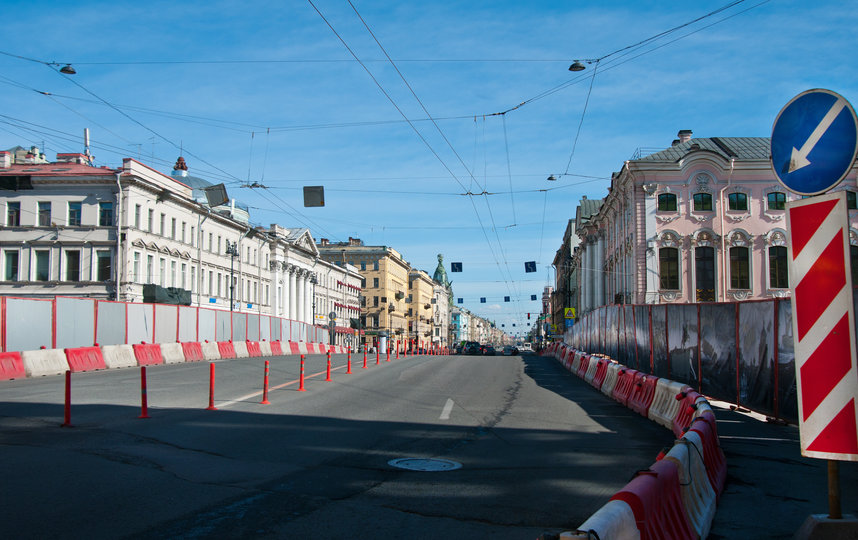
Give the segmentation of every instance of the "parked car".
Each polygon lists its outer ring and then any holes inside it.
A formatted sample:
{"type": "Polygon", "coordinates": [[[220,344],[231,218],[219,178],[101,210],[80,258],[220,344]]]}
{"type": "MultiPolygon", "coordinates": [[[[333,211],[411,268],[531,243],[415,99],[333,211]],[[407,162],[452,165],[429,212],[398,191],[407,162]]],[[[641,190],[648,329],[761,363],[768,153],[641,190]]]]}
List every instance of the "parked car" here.
{"type": "Polygon", "coordinates": [[[508,345],[503,348],[502,352],[504,356],[512,356],[520,354],[518,350],[515,346],[508,345]]]}
{"type": "Polygon", "coordinates": [[[486,344],[481,346],[481,353],[484,355],[489,356],[493,356],[497,353],[496,352],[492,344],[486,344]]]}

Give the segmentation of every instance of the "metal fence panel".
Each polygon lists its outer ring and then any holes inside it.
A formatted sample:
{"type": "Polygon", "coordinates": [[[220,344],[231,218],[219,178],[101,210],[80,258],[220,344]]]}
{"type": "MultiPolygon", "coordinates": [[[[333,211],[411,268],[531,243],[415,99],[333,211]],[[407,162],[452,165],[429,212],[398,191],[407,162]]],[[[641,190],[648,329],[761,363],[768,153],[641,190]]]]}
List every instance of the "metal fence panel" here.
{"type": "Polygon", "coordinates": [[[128,344],[135,344],[143,342],[152,343],[153,339],[154,312],[152,304],[128,304],[127,316],[128,318],[128,344]]]}
{"type": "Polygon", "coordinates": [[[201,342],[215,342],[218,340],[217,331],[217,322],[216,317],[217,313],[215,310],[200,308],[197,315],[198,317],[198,340],[201,342]]]}
{"type": "Polygon", "coordinates": [[[701,345],[701,369],[702,373],[701,386],[702,393],[732,402],[737,394],[736,375],[735,304],[702,304],[700,313],[701,345]]]}
{"type": "Polygon", "coordinates": [[[635,364],[629,364],[636,369],[651,372],[652,368],[650,350],[650,325],[649,306],[644,305],[634,306],[634,337],[637,356],[635,364]]]}
{"type": "Polygon", "coordinates": [[[178,319],[178,306],[172,305],[155,304],[155,343],[174,343],[177,341],[178,319]]]}
{"type": "MultiPolygon", "coordinates": [[[[276,330],[275,326],[279,325],[279,323],[275,324],[277,319],[273,317],[263,315],[260,318],[260,340],[270,341],[275,340],[280,338],[272,339],[272,335],[276,330]]],[[[278,336],[280,331],[277,331],[278,336]]]]}
{"type": "Polygon", "coordinates": [[[53,302],[49,300],[39,300],[12,298],[6,298],[5,326],[6,334],[6,351],[22,351],[37,350],[42,346],[52,349],[53,302]]]}
{"type": "Polygon", "coordinates": [[[247,324],[247,315],[243,313],[233,313],[232,320],[232,341],[248,341],[247,324]]]}
{"type": "Polygon", "coordinates": [[[100,346],[113,345],[121,345],[126,344],[126,304],[121,302],[99,301],[96,303],[97,315],[97,324],[96,341],[100,346]]]}
{"type": "Polygon", "coordinates": [[[698,310],[696,304],[668,305],[668,343],[670,363],[670,378],[675,381],[684,383],[694,388],[699,388],[698,359],[698,310]]]}
{"type": "Polygon", "coordinates": [[[739,403],[756,411],[774,414],[774,307],[772,302],[739,303],[739,403]]]}
{"type": "Polygon", "coordinates": [[[261,332],[260,327],[260,316],[257,312],[257,314],[248,314],[247,321],[247,340],[252,341],[260,341],[260,336],[261,332]]]}
{"type": "Polygon", "coordinates": [[[777,363],[778,389],[777,395],[778,401],[778,417],[793,421],[797,423],[798,419],[797,390],[792,319],[792,306],[790,300],[777,300],[778,312],[778,359],[777,363]]]}
{"type": "Polygon", "coordinates": [[[667,320],[667,305],[654,305],[651,307],[653,332],[652,333],[652,354],[653,374],[659,377],[670,378],[670,367],[667,358],[668,351],[667,346],[666,324],[667,320]]]}
{"type": "Polygon", "coordinates": [[[215,311],[216,340],[220,342],[225,342],[233,339],[230,318],[230,312],[226,311],[215,311]]]}
{"type": "Polygon", "coordinates": [[[197,316],[198,308],[187,306],[180,306],[178,313],[179,320],[178,323],[178,342],[197,342],[197,316]]]}
{"type": "Polygon", "coordinates": [[[56,335],[56,348],[66,348],[86,346],[92,346],[95,342],[95,299],[56,297],[56,318],[57,322],[56,335]]]}

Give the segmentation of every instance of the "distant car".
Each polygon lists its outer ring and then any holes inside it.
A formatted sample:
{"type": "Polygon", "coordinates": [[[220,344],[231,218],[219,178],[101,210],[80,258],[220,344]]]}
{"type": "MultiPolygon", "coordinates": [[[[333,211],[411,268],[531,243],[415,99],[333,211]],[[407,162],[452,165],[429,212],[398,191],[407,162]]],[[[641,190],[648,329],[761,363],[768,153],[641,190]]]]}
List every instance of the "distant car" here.
{"type": "Polygon", "coordinates": [[[462,354],[471,355],[481,354],[479,343],[471,341],[473,342],[466,342],[462,350],[462,354]]]}
{"type": "Polygon", "coordinates": [[[512,356],[520,354],[517,348],[513,346],[508,345],[504,347],[502,352],[504,356],[512,356]]]}
{"type": "Polygon", "coordinates": [[[486,356],[493,356],[497,353],[496,352],[492,344],[488,344],[481,346],[481,353],[486,356]]]}

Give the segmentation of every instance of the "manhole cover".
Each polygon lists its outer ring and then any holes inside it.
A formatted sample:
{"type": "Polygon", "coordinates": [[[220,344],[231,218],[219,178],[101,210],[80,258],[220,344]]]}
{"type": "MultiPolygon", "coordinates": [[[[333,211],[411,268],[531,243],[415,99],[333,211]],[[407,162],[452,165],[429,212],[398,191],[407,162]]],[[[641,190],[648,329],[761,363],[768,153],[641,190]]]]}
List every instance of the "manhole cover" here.
{"type": "Polygon", "coordinates": [[[435,472],[439,472],[455,470],[463,467],[460,463],[450,460],[426,458],[400,458],[389,461],[388,464],[394,467],[414,471],[435,472]]]}

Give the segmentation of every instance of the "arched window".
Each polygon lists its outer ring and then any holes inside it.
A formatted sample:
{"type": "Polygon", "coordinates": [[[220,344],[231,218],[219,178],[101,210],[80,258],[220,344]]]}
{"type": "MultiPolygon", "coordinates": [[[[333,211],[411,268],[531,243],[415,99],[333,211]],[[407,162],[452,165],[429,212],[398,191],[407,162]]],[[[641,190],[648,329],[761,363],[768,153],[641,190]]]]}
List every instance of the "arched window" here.
{"type": "Polygon", "coordinates": [[[750,270],[749,265],[750,250],[746,247],[730,247],[730,284],[731,289],[736,289],[745,290],[750,289],[750,270]]]}
{"type": "Polygon", "coordinates": [[[667,290],[679,290],[679,249],[670,247],[665,247],[659,249],[659,262],[660,288],[667,290]]]}
{"type": "Polygon", "coordinates": [[[769,246],[769,282],[770,288],[776,288],[785,289],[789,287],[788,279],[787,258],[787,248],[783,246],[769,246]]]}
{"type": "Polygon", "coordinates": [[[693,207],[694,211],[713,211],[712,195],[708,193],[695,193],[693,196],[693,207]]]}
{"type": "Polygon", "coordinates": [[[677,211],[677,198],[675,194],[671,193],[665,193],[658,195],[658,206],[657,210],[666,212],[671,211],[677,211]]]}

